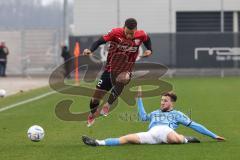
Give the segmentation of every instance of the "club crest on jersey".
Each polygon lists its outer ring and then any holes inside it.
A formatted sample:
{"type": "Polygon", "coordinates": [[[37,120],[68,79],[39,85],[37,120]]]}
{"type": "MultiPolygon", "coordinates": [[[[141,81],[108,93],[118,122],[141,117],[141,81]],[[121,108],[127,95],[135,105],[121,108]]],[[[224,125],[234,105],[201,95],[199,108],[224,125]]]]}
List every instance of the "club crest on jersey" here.
{"type": "Polygon", "coordinates": [[[123,40],[122,39],[118,37],[119,42],[121,43],[123,40]]]}
{"type": "Polygon", "coordinates": [[[140,45],[140,39],[135,39],[134,42],[136,45],[140,45]]]}

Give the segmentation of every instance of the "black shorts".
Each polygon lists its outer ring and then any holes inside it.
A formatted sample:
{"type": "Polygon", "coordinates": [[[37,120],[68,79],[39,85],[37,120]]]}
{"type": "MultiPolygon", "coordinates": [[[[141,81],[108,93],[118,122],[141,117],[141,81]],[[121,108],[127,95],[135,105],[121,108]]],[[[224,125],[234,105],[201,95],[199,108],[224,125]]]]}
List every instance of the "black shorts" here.
{"type": "Polygon", "coordinates": [[[113,86],[112,78],[113,79],[112,77],[111,79],[111,73],[107,71],[104,71],[101,76],[97,83],[96,88],[107,91],[111,90],[113,86]]]}
{"type": "MultiPolygon", "coordinates": [[[[116,83],[116,78],[117,78],[119,74],[115,74],[107,71],[104,71],[101,76],[97,83],[96,88],[99,89],[107,91],[110,91],[116,83]]],[[[128,82],[123,85],[125,85],[129,83],[131,80],[132,74],[130,71],[130,78],[128,82]]]]}
{"type": "MultiPolygon", "coordinates": [[[[110,91],[116,82],[116,78],[118,76],[112,73],[111,75],[111,72],[105,71],[104,71],[101,76],[97,83],[96,88],[107,91],[110,91]]],[[[130,72],[130,78],[131,80],[131,75],[132,75],[130,72]]]]}

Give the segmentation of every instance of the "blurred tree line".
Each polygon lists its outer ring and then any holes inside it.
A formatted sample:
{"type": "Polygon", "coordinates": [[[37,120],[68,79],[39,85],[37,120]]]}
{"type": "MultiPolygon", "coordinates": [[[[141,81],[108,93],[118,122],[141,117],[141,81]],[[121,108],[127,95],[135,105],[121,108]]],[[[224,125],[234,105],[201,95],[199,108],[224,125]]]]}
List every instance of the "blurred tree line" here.
{"type": "MultiPolygon", "coordinates": [[[[47,5],[42,5],[42,0],[0,0],[0,28],[22,29],[27,28],[60,28],[62,27],[63,19],[63,1],[61,0],[55,0],[50,3],[47,5]]],[[[73,3],[69,3],[68,8],[68,14],[69,24],[71,24],[73,20],[72,15],[72,7],[73,3]]]]}

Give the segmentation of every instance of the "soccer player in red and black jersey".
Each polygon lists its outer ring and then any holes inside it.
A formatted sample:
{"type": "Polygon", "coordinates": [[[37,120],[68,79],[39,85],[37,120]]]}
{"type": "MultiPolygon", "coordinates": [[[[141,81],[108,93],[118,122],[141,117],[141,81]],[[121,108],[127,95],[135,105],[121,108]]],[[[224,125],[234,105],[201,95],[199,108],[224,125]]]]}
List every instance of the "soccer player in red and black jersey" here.
{"type": "Polygon", "coordinates": [[[90,107],[91,111],[88,117],[87,123],[89,127],[94,123],[100,101],[104,96],[107,92],[111,90],[111,93],[106,104],[104,104],[100,113],[102,115],[107,116],[110,108],[113,103],[121,93],[125,85],[130,81],[131,77],[131,72],[134,66],[141,44],[143,43],[147,50],[143,53],[142,57],[147,57],[152,54],[152,50],[150,37],[142,30],[137,30],[137,21],[133,18],[126,19],[124,27],[118,28],[114,28],[107,34],[102,36],[96,41],[92,45],[90,49],[85,49],[83,52],[84,55],[91,55],[99,46],[108,42],[111,44],[108,49],[108,53],[107,60],[104,71],[99,80],[97,84],[95,92],[90,102],[90,107]]]}

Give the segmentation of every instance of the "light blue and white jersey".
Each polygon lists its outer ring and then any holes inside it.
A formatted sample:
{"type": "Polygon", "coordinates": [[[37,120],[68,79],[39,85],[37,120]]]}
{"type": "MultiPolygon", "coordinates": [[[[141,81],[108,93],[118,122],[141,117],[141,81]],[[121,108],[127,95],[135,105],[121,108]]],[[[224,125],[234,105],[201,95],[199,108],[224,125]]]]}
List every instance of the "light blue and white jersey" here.
{"type": "Polygon", "coordinates": [[[166,125],[175,130],[175,129],[179,127],[179,124],[181,124],[185,126],[187,126],[191,124],[191,119],[186,116],[186,115],[179,111],[175,110],[168,111],[164,112],[159,109],[155,111],[154,111],[149,114],[146,115],[144,120],[148,120],[150,121],[149,128],[150,129],[155,126],[158,125],[166,125]]]}
{"type": "Polygon", "coordinates": [[[138,108],[139,116],[142,121],[150,121],[149,128],[150,129],[155,126],[160,125],[165,125],[175,130],[176,129],[180,126],[178,125],[181,124],[187,127],[191,128],[196,131],[202,134],[215,138],[218,136],[200,124],[197,123],[193,121],[187,116],[183,113],[179,111],[175,110],[167,111],[164,112],[159,109],[154,111],[149,114],[146,113],[141,98],[138,98],[137,104],[138,102],[138,108]]]}

